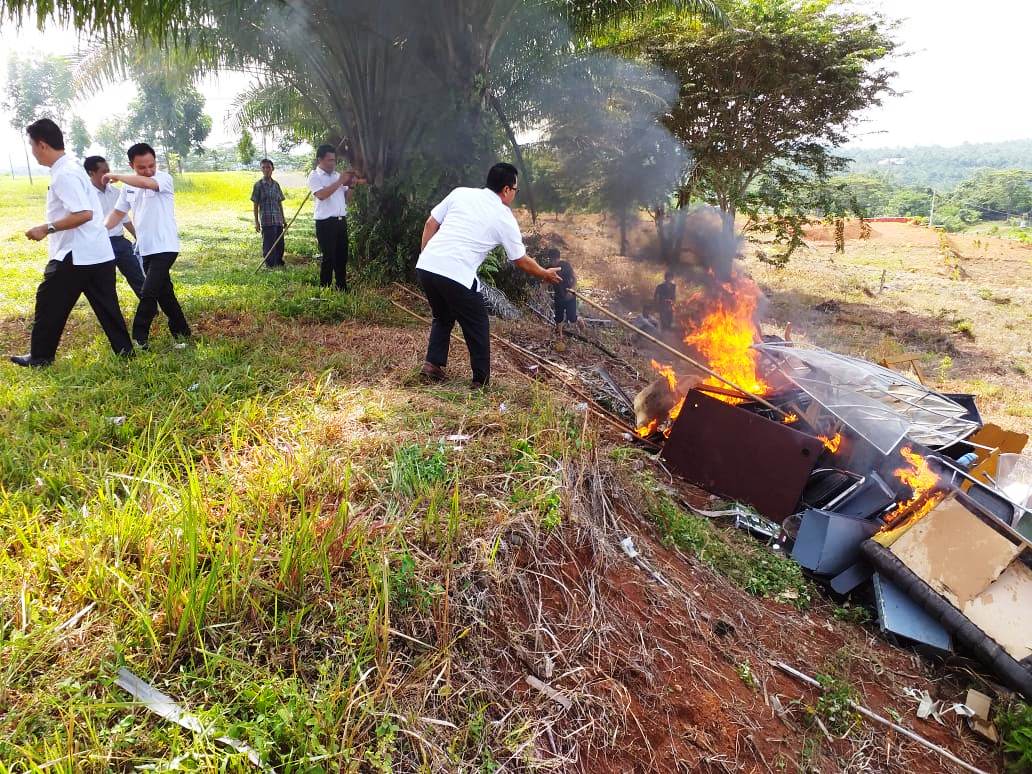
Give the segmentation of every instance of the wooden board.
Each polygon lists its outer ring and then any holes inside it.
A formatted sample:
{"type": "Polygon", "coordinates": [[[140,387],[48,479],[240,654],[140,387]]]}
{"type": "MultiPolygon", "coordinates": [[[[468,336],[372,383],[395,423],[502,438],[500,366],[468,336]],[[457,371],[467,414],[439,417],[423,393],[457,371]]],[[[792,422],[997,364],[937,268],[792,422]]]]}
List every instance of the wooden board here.
{"type": "Polygon", "coordinates": [[[894,542],[890,549],[894,555],[937,592],[962,611],[966,605],[981,594],[996,580],[1019,554],[1022,547],[991,528],[954,499],[950,497],[894,542]]]}
{"type": "Polygon", "coordinates": [[[1032,571],[1020,561],[1013,561],[1003,574],[975,599],[961,610],[969,619],[998,644],[1018,662],[1032,655],[1032,571]]]}

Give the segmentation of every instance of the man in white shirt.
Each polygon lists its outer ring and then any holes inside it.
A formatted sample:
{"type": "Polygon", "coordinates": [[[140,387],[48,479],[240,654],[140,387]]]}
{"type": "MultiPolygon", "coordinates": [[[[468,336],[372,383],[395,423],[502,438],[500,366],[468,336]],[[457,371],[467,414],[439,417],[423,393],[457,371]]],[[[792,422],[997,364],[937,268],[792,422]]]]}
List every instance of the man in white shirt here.
{"type": "Polygon", "coordinates": [[[316,166],[308,178],[308,185],[315,199],[314,219],[317,239],[322,255],[320,271],[320,286],[329,288],[335,277],[336,289],[347,291],[346,273],[348,257],[347,203],[353,186],[366,181],[353,171],[346,174],[336,172],[337,158],[335,148],[331,145],[325,144],[318,147],[316,155],[316,166]]]}
{"type": "Polygon", "coordinates": [[[65,154],[63,136],[59,127],[49,119],[40,119],[26,128],[33,155],[40,164],[50,168],[51,181],[46,198],[46,223],[27,230],[25,236],[34,242],[49,238],[48,259],[43,280],[37,291],[30,354],[9,358],[17,365],[27,367],[43,367],[52,364],[67,319],[80,296],[85,294],[115,353],[124,356],[132,356],[132,346],[115,290],[115,260],[103,223],[101,204],[82,167],[71,157],[65,154]]]}
{"type": "Polygon", "coordinates": [[[106,184],[116,180],[124,185],[118,201],[107,217],[106,227],[113,228],[131,211],[145,276],[131,333],[138,346],[147,348],[151,326],[159,307],[166,314],[170,332],[175,339],[190,338],[191,331],[175,293],[169,271],[179,255],[180,244],[174,212],[174,188],[172,175],[157,169],[155,150],[148,143],[137,143],[127,150],[130,167],[135,171],[132,175],[107,173],[101,180],[106,184]]]}
{"type": "Polygon", "coordinates": [[[477,271],[489,252],[497,246],[503,246],[511,262],[521,270],[552,284],[561,283],[560,268],[545,269],[527,255],[518,224],[510,208],[518,189],[517,169],[510,164],[498,163],[489,170],[485,189],[457,188],[433,209],[424,226],[421,244],[421,254],[416,265],[417,273],[433,313],[426,360],[422,368],[423,377],[430,381],[444,380],[451,333],[456,321],[460,324],[470,355],[474,389],[486,387],[490,374],[490,339],[488,315],[483,297],[478,290],[477,271]]]}
{"type": "MultiPolygon", "coordinates": [[[[141,294],[144,281],[144,274],[139,258],[135,255],[132,243],[123,235],[126,230],[136,239],[136,233],[132,223],[126,215],[115,227],[108,229],[108,235],[115,257],[117,268],[125,278],[135,294],[139,298],[141,294]]],[[[102,207],[105,220],[117,203],[121,194],[121,189],[112,185],[103,183],[103,177],[110,172],[109,165],[102,156],[91,156],[84,159],[83,166],[92,184],[97,190],[102,207]]]]}

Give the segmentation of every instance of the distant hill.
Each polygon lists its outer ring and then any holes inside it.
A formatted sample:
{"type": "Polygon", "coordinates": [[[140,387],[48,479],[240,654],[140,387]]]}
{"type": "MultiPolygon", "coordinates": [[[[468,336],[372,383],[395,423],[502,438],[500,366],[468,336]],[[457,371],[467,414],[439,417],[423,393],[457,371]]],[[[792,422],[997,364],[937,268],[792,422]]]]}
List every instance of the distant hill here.
{"type": "Polygon", "coordinates": [[[992,143],[968,143],[952,147],[926,146],[867,149],[853,148],[840,149],[838,155],[852,159],[851,172],[863,174],[879,173],[889,176],[893,181],[905,186],[930,186],[942,191],[951,189],[980,170],[1032,169],[1032,139],[992,143]]]}

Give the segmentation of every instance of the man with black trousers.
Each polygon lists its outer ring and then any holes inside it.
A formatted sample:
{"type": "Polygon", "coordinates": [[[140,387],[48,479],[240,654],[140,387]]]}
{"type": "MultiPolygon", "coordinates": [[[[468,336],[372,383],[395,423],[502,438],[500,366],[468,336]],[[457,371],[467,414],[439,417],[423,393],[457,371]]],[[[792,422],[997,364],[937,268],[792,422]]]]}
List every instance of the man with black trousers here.
{"type": "MultiPolygon", "coordinates": [[[[115,257],[117,269],[121,272],[136,296],[140,297],[144,281],[144,273],[139,259],[134,252],[133,245],[124,235],[126,230],[136,238],[134,226],[128,217],[124,217],[121,221],[107,231],[115,257]]],[[[111,171],[107,162],[102,156],[89,156],[84,161],[84,168],[92,184],[97,190],[103,209],[102,215],[105,220],[117,203],[121,194],[121,189],[110,184],[103,183],[103,177],[111,171]]]]}
{"type": "Polygon", "coordinates": [[[174,186],[172,176],[166,172],[157,170],[156,155],[153,148],[147,143],[137,143],[128,149],[127,156],[134,174],[120,174],[108,173],[101,178],[105,184],[115,181],[123,183],[121,195],[113,210],[109,213],[106,225],[111,228],[131,212],[138,239],[138,244],[145,274],[145,278],[132,328],[132,335],[138,346],[147,349],[151,326],[159,307],[167,315],[169,330],[174,338],[185,339],[190,337],[191,331],[175,293],[170,276],[170,269],[178,257],[180,244],[174,212],[174,186]]]}
{"type": "Polygon", "coordinates": [[[673,271],[667,270],[664,276],[664,282],[656,287],[654,295],[654,301],[659,313],[662,329],[669,330],[673,327],[674,311],[674,306],[676,302],[676,289],[675,276],[673,271]]]}
{"type": "Polygon", "coordinates": [[[354,185],[366,182],[353,171],[346,174],[336,172],[337,158],[335,148],[330,144],[319,145],[316,154],[316,166],[308,178],[308,185],[316,201],[314,215],[317,240],[322,254],[320,273],[320,286],[329,288],[334,279],[337,290],[347,291],[346,273],[348,257],[347,200],[354,185]]]}
{"type": "Polygon", "coordinates": [[[27,127],[32,152],[38,163],[50,168],[51,182],[47,192],[45,215],[47,222],[25,231],[26,238],[35,241],[48,239],[48,260],[42,282],[37,291],[30,354],[10,357],[14,364],[25,367],[44,367],[53,363],[59,341],[68,318],[80,295],[85,295],[116,355],[132,356],[132,346],[115,290],[115,258],[104,226],[101,203],[84,170],[73,158],[65,154],[63,136],[59,127],[51,119],[41,119],[27,127]]]}
{"type": "Polygon", "coordinates": [[[514,265],[531,275],[553,284],[561,283],[560,268],[544,268],[526,254],[519,226],[510,208],[518,190],[518,171],[511,164],[498,163],[489,170],[485,189],[457,188],[433,209],[424,226],[421,243],[421,253],[416,266],[418,277],[431,307],[433,316],[426,359],[421,374],[428,381],[440,381],[446,378],[444,369],[447,363],[451,333],[455,323],[459,323],[469,351],[473,376],[471,385],[474,390],[486,387],[490,377],[490,340],[488,315],[484,300],[479,290],[477,271],[491,250],[501,245],[514,265]]]}

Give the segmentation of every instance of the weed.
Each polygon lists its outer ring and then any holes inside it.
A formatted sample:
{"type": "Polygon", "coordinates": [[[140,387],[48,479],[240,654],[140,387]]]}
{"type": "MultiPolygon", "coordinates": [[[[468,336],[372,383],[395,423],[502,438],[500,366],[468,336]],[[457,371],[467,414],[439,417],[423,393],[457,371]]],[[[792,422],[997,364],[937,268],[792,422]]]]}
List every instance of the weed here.
{"type": "Polygon", "coordinates": [[[436,485],[446,483],[448,476],[448,465],[444,448],[440,446],[431,449],[421,445],[411,444],[396,448],[389,464],[391,490],[410,497],[423,494],[436,485]]]}
{"type": "Polygon", "coordinates": [[[940,383],[945,382],[948,377],[949,371],[953,368],[954,364],[953,358],[949,355],[944,355],[940,361],[938,367],[938,379],[940,383]]]}
{"type": "Polygon", "coordinates": [[[812,600],[812,588],[798,564],[737,532],[717,530],[708,520],[686,514],[651,478],[647,478],[643,486],[647,511],[666,543],[696,554],[703,562],[755,596],[779,600],[800,609],[808,609],[812,600]]]}
{"type": "Polygon", "coordinates": [[[750,662],[747,660],[738,664],[735,668],[737,674],[744,685],[752,690],[756,690],[758,686],[757,681],[752,671],[750,662]]]}
{"type": "Polygon", "coordinates": [[[998,296],[991,290],[987,288],[983,288],[978,291],[978,296],[982,299],[998,305],[1008,305],[1012,303],[1012,299],[1010,297],[1002,296],[998,296]]]}
{"type": "Polygon", "coordinates": [[[851,705],[856,699],[855,691],[850,684],[834,676],[819,673],[816,678],[822,687],[822,694],[813,708],[814,715],[820,718],[831,733],[837,736],[843,736],[847,735],[860,725],[861,717],[851,705]]]}
{"type": "Polygon", "coordinates": [[[971,340],[975,339],[974,327],[972,321],[968,319],[961,319],[954,322],[952,326],[952,332],[963,336],[971,340]]]}
{"type": "Polygon", "coordinates": [[[865,607],[858,605],[854,605],[847,602],[842,606],[836,607],[833,611],[833,615],[838,620],[858,625],[862,625],[871,621],[871,616],[869,611],[865,607]]]}
{"type": "Polygon", "coordinates": [[[561,525],[564,511],[562,495],[561,464],[553,457],[538,451],[529,439],[520,439],[512,446],[515,458],[510,471],[512,483],[511,487],[510,502],[518,509],[532,511],[537,514],[537,523],[543,528],[549,531],[554,531],[561,525]]]}
{"type": "Polygon", "coordinates": [[[1026,772],[1032,770],[1032,706],[1016,700],[996,714],[995,722],[1000,732],[1003,749],[1007,757],[1009,770],[1016,772],[1026,772]]]}

